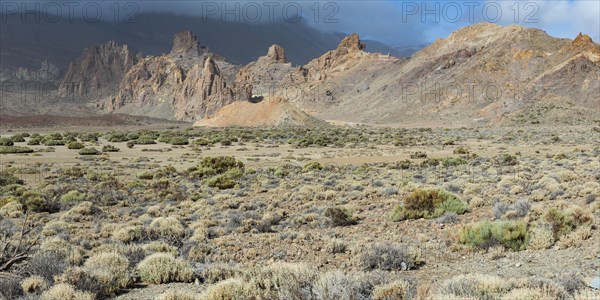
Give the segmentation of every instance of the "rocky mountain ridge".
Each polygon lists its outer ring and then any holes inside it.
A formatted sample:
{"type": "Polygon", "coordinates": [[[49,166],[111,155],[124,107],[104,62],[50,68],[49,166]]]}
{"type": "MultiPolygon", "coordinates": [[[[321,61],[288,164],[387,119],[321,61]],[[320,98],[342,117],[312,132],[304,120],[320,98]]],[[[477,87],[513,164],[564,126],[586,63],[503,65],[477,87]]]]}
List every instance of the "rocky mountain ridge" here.
{"type": "MultiPolygon", "coordinates": [[[[600,46],[582,33],[573,40],[553,38],[541,30],[512,25],[506,27],[487,23],[480,23],[459,30],[418,52],[408,59],[399,59],[389,55],[367,52],[367,47],[357,34],[349,35],[334,49],[302,66],[293,66],[288,62],[285,49],[273,44],[263,56],[244,66],[235,65],[210,50],[190,31],[183,31],[175,35],[171,52],[165,55],[141,57],[130,53],[127,46],[110,42],[99,47],[88,48],[80,58],[72,63],[60,88],[62,94],[78,94],[85,105],[109,113],[121,113],[195,122],[215,115],[221,108],[236,102],[258,103],[264,99],[282,99],[317,118],[345,122],[396,124],[402,123],[421,124],[436,122],[446,124],[464,124],[504,122],[538,122],[553,118],[559,121],[569,120],[569,114],[577,114],[580,122],[593,121],[600,109],[600,46]]],[[[239,109],[249,108],[243,105],[235,105],[239,109]]]]}

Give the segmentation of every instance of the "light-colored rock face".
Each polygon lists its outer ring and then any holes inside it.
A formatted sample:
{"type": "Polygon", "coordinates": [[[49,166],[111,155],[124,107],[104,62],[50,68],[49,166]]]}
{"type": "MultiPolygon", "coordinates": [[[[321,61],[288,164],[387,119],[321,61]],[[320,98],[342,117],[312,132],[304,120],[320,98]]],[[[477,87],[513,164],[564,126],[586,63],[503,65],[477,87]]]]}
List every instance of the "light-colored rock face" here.
{"type": "Polygon", "coordinates": [[[18,68],[14,73],[12,77],[18,80],[29,81],[53,81],[59,78],[60,72],[57,66],[45,60],[43,61],[39,70],[30,70],[26,68],[18,68]]]}
{"type": "Polygon", "coordinates": [[[193,55],[197,56],[203,54],[203,50],[197,37],[190,31],[186,30],[178,33],[175,35],[172,49],[170,53],[173,55],[193,55]]]}
{"type": "Polygon", "coordinates": [[[134,58],[127,45],[118,45],[115,41],[110,41],[98,47],[94,47],[86,49],[81,57],[71,63],[63,81],[59,88],[59,92],[63,95],[76,94],[88,100],[98,100],[110,94],[114,93],[116,85],[126,73],[134,64],[134,58]]]}
{"type": "Polygon", "coordinates": [[[266,58],[270,61],[274,63],[285,63],[287,62],[285,54],[285,51],[281,46],[277,45],[272,45],[268,50],[268,52],[266,58]]]}
{"type": "Polygon", "coordinates": [[[315,109],[317,117],[371,123],[413,123],[425,120],[450,125],[469,125],[473,120],[482,118],[487,122],[554,122],[553,118],[542,115],[549,110],[540,107],[547,106],[576,114],[575,110],[600,109],[600,54],[600,46],[582,35],[574,40],[553,38],[540,30],[516,26],[501,26],[483,23],[461,29],[447,38],[438,40],[409,59],[387,63],[365,60],[356,63],[352,62],[357,56],[346,55],[341,59],[332,54],[326,57],[330,61],[319,59],[304,67],[308,83],[321,79],[321,86],[334,86],[332,93],[337,100],[331,105],[324,105],[315,109]],[[316,73],[309,69],[322,70],[316,73]]]}
{"type": "Polygon", "coordinates": [[[221,107],[235,101],[248,101],[252,94],[252,88],[250,84],[244,83],[237,84],[233,82],[237,68],[204,50],[197,52],[198,40],[189,30],[176,34],[173,50],[170,55],[155,57],[149,57],[142,60],[129,71],[121,81],[116,95],[107,101],[105,107],[106,111],[134,114],[141,114],[164,118],[191,121],[203,118],[213,113],[221,107]]]}

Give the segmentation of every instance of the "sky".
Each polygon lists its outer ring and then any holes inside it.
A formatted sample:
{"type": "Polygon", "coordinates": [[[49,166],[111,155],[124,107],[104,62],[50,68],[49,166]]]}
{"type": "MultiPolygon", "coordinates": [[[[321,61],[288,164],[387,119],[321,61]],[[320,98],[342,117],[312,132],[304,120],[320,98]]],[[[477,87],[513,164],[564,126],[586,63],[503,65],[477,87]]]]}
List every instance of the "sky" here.
{"type": "MultiPolygon", "coordinates": [[[[103,5],[104,18],[112,18],[117,10],[120,17],[143,12],[164,12],[197,16],[205,18],[219,19],[225,22],[272,22],[278,20],[297,23],[300,15],[304,22],[321,31],[350,33],[357,32],[364,39],[377,40],[393,46],[418,46],[428,44],[439,38],[444,38],[457,29],[484,21],[504,25],[515,24],[542,29],[552,36],[570,38],[574,38],[579,32],[588,33],[596,43],[600,40],[600,0],[556,0],[536,1],[514,0],[495,1],[489,0],[445,1],[427,0],[423,1],[393,0],[303,0],[299,1],[283,0],[236,1],[232,0],[100,0],[69,0],[90,5],[103,5]],[[114,6],[115,1],[119,2],[118,6],[114,6]]],[[[41,0],[32,0],[24,4],[19,0],[3,0],[0,10],[5,12],[11,3],[33,7],[31,3],[41,0]]],[[[44,5],[60,3],[68,0],[43,0],[44,5]]],[[[79,5],[78,9],[87,6],[79,5]]]]}

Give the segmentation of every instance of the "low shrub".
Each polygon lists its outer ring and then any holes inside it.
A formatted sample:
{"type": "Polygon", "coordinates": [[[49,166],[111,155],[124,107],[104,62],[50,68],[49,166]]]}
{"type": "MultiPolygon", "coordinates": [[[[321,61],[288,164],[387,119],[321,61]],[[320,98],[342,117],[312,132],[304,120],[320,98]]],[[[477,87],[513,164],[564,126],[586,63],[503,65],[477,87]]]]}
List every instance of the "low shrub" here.
{"type": "Polygon", "coordinates": [[[143,172],[138,172],[136,175],[137,178],[143,180],[150,180],[154,178],[154,173],[150,171],[141,171],[143,172]]]}
{"type": "Polygon", "coordinates": [[[494,159],[495,163],[499,165],[500,166],[515,166],[519,164],[517,157],[509,154],[503,154],[496,156],[494,159]]]}
{"type": "Polygon", "coordinates": [[[22,216],[24,212],[24,208],[22,204],[20,202],[16,201],[10,201],[2,206],[0,209],[0,216],[8,218],[18,218],[22,216]]]}
{"type": "Polygon", "coordinates": [[[335,227],[340,226],[346,226],[355,225],[357,222],[355,218],[353,218],[351,212],[347,210],[337,207],[330,207],[325,210],[324,215],[329,219],[328,222],[330,225],[335,227]]]}
{"type": "Polygon", "coordinates": [[[468,209],[468,204],[460,199],[454,194],[441,190],[419,190],[421,189],[415,191],[404,199],[403,205],[398,205],[394,210],[392,216],[392,221],[399,221],[408,219],[429,218],[436,218],[447,212],[450,212],[458,214],[464,214],[468,209]]]}
{"type": "Polygon", "coordinates": [[[86,199],[86,195],[75,190],[72,190],[61,196],[60,201],[64,204],[71,205],[79,203],[85,200],[86,199]]]}
{"type": "Polygon", "coordinates": [[[112,145],[105,145],[104,147],[103,145],[102,152],[119,152],[120,150],[120,149],[112,145]]]}
{"type": "Polygon", "coordinates": [[[467,225],[460,229],[458,233],[458,239],[460,243],[482,248],[487,249],[494,246],[499,245],[515,250],[525,250],[529,240],[529,235],[527,231],[527,225],[525,222],[507,221],[496,221],[492,222],[486,221],[476,223],[467,225]]]}
{"type": "Polygon", "coordinates": [[[200,162],[197,169],[208,168],[214,170],[216,174],[222,174],[226,172],[230,169],[237,168],[243,170],[245,165],[240,161],[237,160],[233,157],[217,156],[219,157],[204,157],[200,162]]]}
{"type": "Polygon", "coordinates": [[[188,138],[180,136],[178,136],[170,139],[169,142],[172,145],[188,145],[189,143],[188,138]]]}
{"type": "Polygon", "coordinates": [[[40,145],[41,143],[41,139],[39,138],[31,138],[31,140],[30,138],[28,142],[27,140],[27,145],[33,146],[36,145],[40,145]]]}
{"type": "Polygon", "coordinates": [[[148,232],[153,239],[161,239],[168,242],[172,244],[179,244],[185,235],[185,229],[181,223],[177,218],[173,217],[158,217],[152,221],[148,228],[148,232]]]}
{"type": "Polygon", "coordinates": [[[112,236],[113,240],[122,242],[123,243],[128,243],[140,241],[145,237],[146,233],[144,226],[140,225],[130,225],[128,226],[121,227],[115,231],[112,236]]]}
{"type": "Polygon", "coordinates": [[[373,291],[372,300],[405,300],[413,298],[414,290],[413,286],[409,283],[405,281],[399,280],[383,285],[376,286],[373,291]]]}
{"type": "Polygon", "coordinates": [[[305,171],[310,171],[317,170],[315,171],[321,170],[323,169],[322,165],[318,162],[312,162],[307,164],[303,167],[304,172],[305,171]]]}
{"type": "Polygon", "coordinates": [[[21,282],[21,286],[24,292],[30,294],[39,294],[48,289],[50,284],[49,283],[46,279],[40,276],[35,275],[25,279],[21,282]]]}
{"type": "Polygon", "coordinates": [[[55,285],[41,295],[41,300],[91,300],[95,299],[94,294],[87,292],[80,291],[76,290],[74,286],[67,284],[61,284],[63,283],[55,285]]]}
{"type": "Polygon", "coordinates": [[[114,293],[123,288],[126,288],[132,281],[131,274],[129,268],[129,260],[124,256],[120,254],[112,252],[103,252],[105,253],[100,253],[93,256],[86,261],[84,266],[87,273],[104,286],[104,294],[109,295],[114,293]]]}
{"type": "Polygon", "coordinates": [[[67,144],[67,146],[68,149],[74,149],[78,150],[84,148],[84,147],[83,143],[76,141],[74,141],[67,144]]]}
{"type": "Polygon", "coordinates": [[[79,155],[98,155],[102,153],[94,147],[86,147],[88,148],[83,148],[78,151],[79,155]]]}
{"type": "Polygon", "coordinates": [[[0,138],[0,146],[13,146],[14,144],[14,142],[9,138],[0,138]]]}
{"type": "Polygon", "coordinates": [[[19,146],[0,146],[0,154],[17,154],[28,153],[32,153],[35,151],[32,149],[27,147],[19,146]]]}
{"type": "Polygon", "coordinates": [[[562,236],[568,234],[579,226],[586,225],[591,225],[593,218],[589,212],[585,212],[578,208],[574,209],[570,209],[565,211],[560,211],[556,208],[552,208],[544,213],[543,219],[551,225],[552,230],[554,238],[557,240],[562,236]]]}
{"type": "Polygon", "coordinates": [[[333,270],[320,275],[316,281],[313,289],[317,299],[326,299],[330,300],[339,299],[370,299],[374,288],[378,283],[377,276],[370,276],[363,273],[346,273],[339,270],[333,270]]]}
{"type": "Polygon", "coordinates": [[[13,174],[5,171],[0,171],[0,187],[16,184],[21,185],[25,182],[13,174]]]}
{"type": "Polygon", "coordinates": [[[404,271],[416,268],[416,263],[413,257],[407,253],[398,245],[387,243],[376,244],[371,247],[360,252],[358,256],[355,259],[355,263],[357,267],[363,270],[376,270],[374,269],[390,271],[404,271]]]}
{"type": "Polygon", "coordinates": [[[165,253],[154,253],[140,262],[137,267],[141,280],[148,283],[157,284],[176,282],[190,282],[193,278],[193,268],[186,262],[180,259],[175,258],[173,255],[165,253]]]}
{"type": "Polygon", "coordinates": [[[221,190],[230,189],[236,186],[236,181],[231,178],[232,177],[225,174],[221,174],[207,179],[206,182],[209,187],[215,187],[221,190]]]}
{"type": "Polygon", "coordinates": [[[45,146],[64,146],[65,144],[65,142],[61,140],[45,140],[44,143],[45,146]]]}

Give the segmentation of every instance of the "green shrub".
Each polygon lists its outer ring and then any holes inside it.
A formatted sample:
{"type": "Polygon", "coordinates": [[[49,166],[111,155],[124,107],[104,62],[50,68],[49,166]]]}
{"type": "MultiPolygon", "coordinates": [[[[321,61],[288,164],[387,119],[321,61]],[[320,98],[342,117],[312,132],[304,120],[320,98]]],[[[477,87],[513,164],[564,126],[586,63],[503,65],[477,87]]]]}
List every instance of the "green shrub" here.
{"type": "Polygon", "coordinates": [[[60,133],[50,133],[44,136],[44,140],[62,140],[63,138],[62,134],[60,133]]]}
{"type": "Polygon", "coordinates": [[[46,212],[46,211],[50,212],[53,210],[48,204],[44,198],[39,193],[32,191],[25,191],[21,197],[21,201],[25,206],[29,210],[37,212],[46,212]]]}
{"type": "Polygon", "coordinates": [[[65,142],[61,140],[45,140],[44,143],[45,146],[64,146],[65,144],[65,142]]]}
{"type": "Polygon", "coordinates": [[[13,141],[9,138],[0,138],[0,146],[12,146],[14,145],[13,141]]]}
{"type": "Polygon", "coordinates": [[[100,155],[101,153],[100,151],[93,147],[88,147],[86,148],[80,149],[78,153],[80,154],[78,155],[100,155]]]}
{"type": "Polygon", "coordinates": [[[205,139],[198,139],[193,141],[193,144],[199,146],[211,146],[214,144],[210,141],[205,139]]]}
{"type": "Polygon", "coordinates": [[[0,154],[15,154],[28,153],[32,153],[35,151],[32,149],[27,147],[19,146],[0,146],[0,154]]]}
{"type": "Polygon", "coordinates": [[[102,152],[119,152],[120,150],[120,149],[112,145],[105,145],[104,147],[103,145],[102,152]]]}
{"type": "Polygon", "coordinates": [[[41,141],[41,139],[39,138],[31,138],[27,143],[27,145],[40,145],[41,141]]]}
{"type": "Polygon", "coordinates": [[[591,225],[593,216],[589,213],[585,212],[578,208],[564,211],[560,211],[555,208],[552,208],[546,212],[543,217],[545,221],[549,223],[551,226],[554,239],[557,240],[562,236],[569,233],[578,227],[584,225],[591,225]]]}
{"type": "Polygon", "coordinates": [[[244,169],[244,164],[240,161],[237,160],[233,157],[217,156],[219,157],[204,157],[200,162],[198,167],[199,169],[204,168],[210,168],[214,170],[216,174],[221,174],[226,172],[227,170],[235,168],[244,169]]]}
{"type": "Polygon", "coordinates": [[[137,178],[143,180],[150,180],[154,178],[154,174],[150,171],[141,171],[143,172],[138,172],[136,175],[137,178]]]}
{"type": "Polygon", "coordinates": [[[141,145],[147,145],[156,144],[157,142],[155,140],[148,137],[143,137],[143,136],[133,142],[136,144],[141,145]]]}
{"type": "Polygon", "coordinates": [[[173,255],[165,253],[154,253],[140,262],[137,267],[141,280],[148,283],[154,284],[158,284],[174,282],[188,282],[192,280],[193,276],[193,268],[185,261],[174,257],[173,255]]]}
{"type": "Polygon", "coordinates": [[[212,176],[217,174],[215,170],[211,168],[207,167],[197,168],[195,167],[188,170],[189,172],[190,170],[190,177],[195,178],[203,178],[212,176]]]}
{"type": "Polygon", "coordinates": [[[83,142],[97,142],[98,140],[98,134],[94,133],[82,133],[84,134],[80,134],[80,140],[83,142]]]}
{"type": "MultiPolygon", "coordinates": [[[[115,132],[108,134],[105,138],[110,142],[125,142],[129,140],[128,135],[122,132],[115,132]]],[[[137,139],[137,138],[138,137],[134,138],[137,139]]]]}
{"type": "Polygon", "coordinates": [[[482,248],[486,249],[498,245],[515,250],[524,250],[526,247],[529,239],[529,235],[527,231],[527,224],[524,222],[518,221],[496,221],[492,222],[488,221],[483,221],[476,223],[467,225],[460,229],[458,233],[458,239],[460,243],[482,248]]]}
{"type": "Polygon", "coordinates": [[[231,177],[225,174],[221,174],[210,178],[206,180],[207,185],[210,187],[216,187],[222,190],[226,189],[230,189],[234,187],[236,183],[231,177]]]}
{"type": "Polygon", "coordinates": [[[467,203],[461,200],[454,194],[441,190],[419,190],[414,191],[414,192],[404,199],[404,204],[396,207],[393,212],[392,217],[392,221],[399,221],[408,219],[429,218],[435,218],[440,216],[447,212],[452,212],[458,214],[464,214],[468,209],[467,203]]]}
{"type": "Polygon", "coordinates": [[[176,137],[174,137],[169,140],[169,143],[173,145],[188,145],[189,143],[188,139],[186,137],[178,136],[176,137]]]}
{"type": "Polygon", "coordinates": [[[323,168],[321,164],[317,162],[313,162],[306,164],[303,168],[304,172],[305,171],[322,170],[323,168]]]}
{"type": "Polygon", "coordinates": [[[5,171],[1,171],[3,172],[0,172],[0,187],[6,186],[8,185],[17,184],[21,185],[24,183],[23,180],[22,180],[10,173],[5,171]]]}
{"type": "Polygon", "coordinates": [[[458,157],[447,157],[449,158],[444,158],[442,161],[442,166],[445,167],[452,167],[467,164],[467,162],[464,158],[458,157]]]}
{"type": "Polygon", "coordinates": [[[25,141],[24,137],[20,134],[16,134],[14,135],[10,138],[13,143],[25,142],[25,141]]]}
{"type": "Polygon", "coordinates": [[[76,149],[76,150],[84,148],[84,146],[81,142],[75,141],[73,141],[67,144],[67,146],[68,149],[76,149]]]}
{"type": "Polygon", "coordinates": [[[60,201],[65,204],[76,204],[85,200],[86,197],[85,194],[78,192],[80,191],[73,190],[61,196],[60,201]]]}

